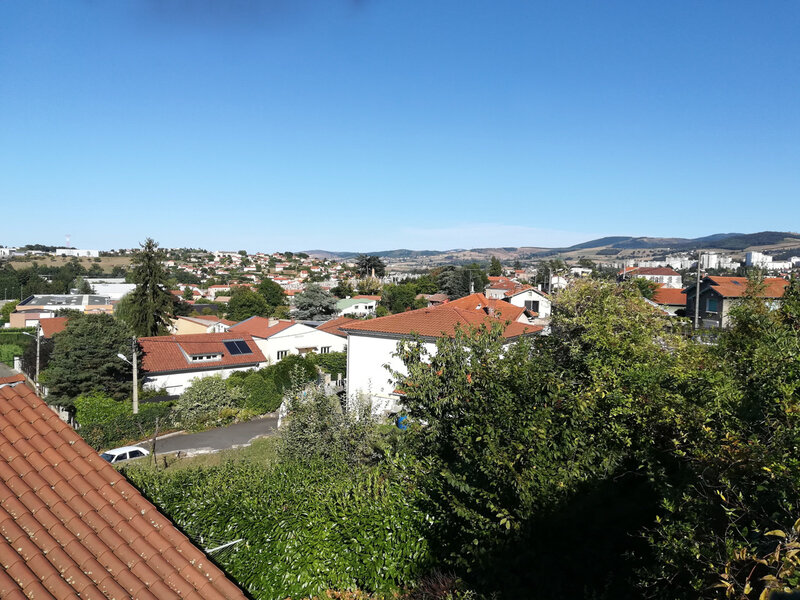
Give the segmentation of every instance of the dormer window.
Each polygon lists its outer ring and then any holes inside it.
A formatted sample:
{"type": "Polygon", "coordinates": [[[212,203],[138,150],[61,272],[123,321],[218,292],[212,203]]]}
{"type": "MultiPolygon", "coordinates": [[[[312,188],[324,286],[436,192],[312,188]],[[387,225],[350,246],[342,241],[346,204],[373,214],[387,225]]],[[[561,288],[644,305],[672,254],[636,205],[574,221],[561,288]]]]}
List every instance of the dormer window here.
{"type": "Polygon", "coordinates": [[[212,354],[192,355],[190,356],[192,362],[205,362],[221,360],[222,356],[221,352],[216,354],[212,354]]]}

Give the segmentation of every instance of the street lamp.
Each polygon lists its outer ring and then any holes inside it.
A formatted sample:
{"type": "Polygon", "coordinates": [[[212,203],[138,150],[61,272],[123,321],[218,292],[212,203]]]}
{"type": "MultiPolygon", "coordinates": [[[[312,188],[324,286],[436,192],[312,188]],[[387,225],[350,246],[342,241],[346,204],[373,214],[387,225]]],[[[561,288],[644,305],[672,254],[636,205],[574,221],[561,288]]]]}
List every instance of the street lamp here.
{"type": "Polygon", "coordinates": [[[136,345],[136,340],[135,336],[132,340],[132,360],[129,360],[124,354],[120,353],[116,354],[118,358],[131,365],[133,370],[132,410],[133,414],[138,414],[139,410],[138,393],[138,365],[136,345]]]}
{"type": "Polygon", "coordinates": [[[37,322],[36,335],[26,332],[20,332],[26,335],[31,337],[35,337],[36,341],[36,368],[34,381],[36,394],[40,396],[39,376],[40,368],[40,352],[41,330],[41,324],[37,322]]]}

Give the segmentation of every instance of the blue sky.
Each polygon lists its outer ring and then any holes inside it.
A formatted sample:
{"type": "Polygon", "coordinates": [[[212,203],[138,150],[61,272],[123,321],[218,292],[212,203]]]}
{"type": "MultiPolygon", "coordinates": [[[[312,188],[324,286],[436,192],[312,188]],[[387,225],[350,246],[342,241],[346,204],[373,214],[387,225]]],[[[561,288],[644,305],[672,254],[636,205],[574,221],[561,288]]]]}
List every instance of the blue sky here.
{"type": "Polygon", "coordinates": [[[132,247],[150,235],[163,245],[255,250],[316,249],[370,251],[394,248],[441,249],[460,247],[566,245],[605,235],[699,236],[723,231],[800,230],[800,2],[641,1],[295,0],[0,0],[0,216],[0,244],[61,243],[69,232],[74,246],[88,248],[132,247]]]}

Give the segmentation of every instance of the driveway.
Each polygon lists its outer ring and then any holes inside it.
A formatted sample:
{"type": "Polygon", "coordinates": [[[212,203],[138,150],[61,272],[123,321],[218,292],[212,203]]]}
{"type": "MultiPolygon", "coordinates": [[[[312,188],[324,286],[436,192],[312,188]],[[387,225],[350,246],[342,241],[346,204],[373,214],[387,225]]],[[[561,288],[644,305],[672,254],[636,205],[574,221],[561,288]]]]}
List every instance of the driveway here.
{"type": "Polygon", "coordinates": [[[8,377],[19,374],[13,369],[0,361],[0,377],[8,377]]]}
{"type": "MultiPolygon", "coordinates": [[[[179,452],[189,454],[210,453],[235,447],[248,445],[255,439],[271,435],[277,431],[277,416],[269,416],[258,419],[197,433],[187,433],[175,435],[156,441],[156,454],[179,452]]],[[[151,442],[144,442],[141,444],[150,449],[151,442]]]]}

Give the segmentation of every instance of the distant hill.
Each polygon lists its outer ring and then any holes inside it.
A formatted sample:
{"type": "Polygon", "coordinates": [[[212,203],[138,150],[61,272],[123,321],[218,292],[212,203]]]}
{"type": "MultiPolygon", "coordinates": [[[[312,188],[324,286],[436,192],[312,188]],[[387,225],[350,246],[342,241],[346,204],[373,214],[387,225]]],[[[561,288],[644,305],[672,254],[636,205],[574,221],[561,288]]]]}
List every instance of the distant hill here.
{"type": "MultiPolygon", "coordinates": [[[[793,232],[765,231],[751,234],[735,233],[719,233],[696,238],[667,238],[639,236],[609,236],[561,248],[547,248],[531,246],[439,250],[419,250],[399,249],[364,253],[390,260],[412,260],[416,258],[429,258],[436,262],[451,262],[481,260],[488,261],[491,256],[496,256],[502,260],[517,259],[533,259],[562,254],[577,253],[602,256],[616,255],[625,250],[688,251],[702,249],[713,249],[738,251],[765,246],[800,247],[800,234],[793,232]]],[[[322,250],[310,250],[305,252],[313,257],[346,260],[358,256],[361,252],[333,252],[322,250]]]]}

